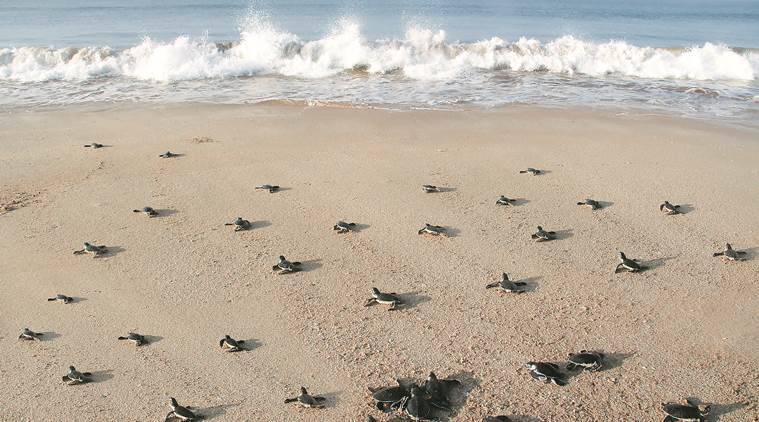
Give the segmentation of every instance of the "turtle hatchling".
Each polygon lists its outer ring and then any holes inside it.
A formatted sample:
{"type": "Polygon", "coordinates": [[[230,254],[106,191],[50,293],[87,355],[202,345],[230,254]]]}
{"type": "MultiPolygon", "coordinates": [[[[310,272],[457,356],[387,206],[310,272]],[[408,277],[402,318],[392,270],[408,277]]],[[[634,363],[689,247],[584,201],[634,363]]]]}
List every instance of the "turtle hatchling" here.
{"type": "Polygon", "coordinates": [[[498,205],[510,206],[517,200],[509,198],[503,195],[502,194],[496,202],[497,206],[498,205]]]}
{"type": "Polygon", "coordinates": [[[73,303],[74,299],[73,298],[62,294],[57,294],[55,295],[57,296],[46,299],[49,301],[60,301],[65,304],[73,303]]]}
{"type": "Polygon", "coordinates": [[[198,415],[197,415],[192,411],[189,408],[179,405],[175,398],[171,397],[170,399],[171,405],[171,411],[167,414],[166,419],[167,421],[171,417],[177,418],[182,421],[194,421],[199,419],[198,415]]]}
{"type": "Polygon", "coordinates": [[[284,255],[280,255],[278,263],[272,267],[273,272],[278,270],[279,274],[290,273],[300,271],[301,263],[296,261],[297,262],[291,262],[286,259],[284,255]]]}
{"type": "Polygon", "coordinates": [[[243,350],[244,345],[245,341],[243,340],[236,340],[229,336],[230,335],[226,335],[219,341],[219,345],[223,350],[231,352],[235,352],[243,350]]]}
{"type": "Polygon", "coordinates": [[[646,267],[639,264],[636,259],[631,259],[627,258],[623,252],[618,252],[618,256],[619,262],[615,269],[615,273],[625,270],[631,272],[638,272],[642,271],[646,269],[646,267]]]}
{"type": "Polygon", "coordinates": [[[280,190],[280,186],[275,185],[265,184],[264,185],[256,186],[255,189],[260,190],[266,190],[270,193],[274,193],[280,190]]]}
{"type": "Polygon", "coordinates": [[[389,411],[400,409],[402,404],[410,395],[410,388],[402,384],[400,380],[396,379],[397,385],[378,388],[368,388],[372,394],[372,398],[376,403],[376,408],[384,412],[391,412],[389,411]]]}
{"type": "Polygon", "coordinates": [[[32,331],[28,328],[24,328],[18,338],[21,340],[35,340],[40,341],[43,334],[32,331]]]}
{"type": "Polygon", "coordinates": [[[531,361],[526,363],[525,366],[530,372],[531,376],[536,379],[547,383],[550,382],[560,386],[564,386],[568,383],[564,380],[564,376],[559,370],[559,366],[553,363],[543,362],[535,362],[531,361]]]}
{"type": "Polygon", "coordinates": [[[724,250],[720,252],[713,253],[714,257],[722,256],[724,260],[731,261],[741,261],[745,260],[746,251],[738,251],[733,249],[730,243],[727,243],[724,250]]]}
{"type": "Polygon", "coordinates": [[[668,202],[669,201],[663,201],[665,202],[660,205],[660,211],[667,215],[673,215],[678,214],[680,213],[679,208],[682,206],[678,205],[674,205],[668,202]]]}
{"type": "Polygon", "coordinates": [[[252,226],[251,222],[240,217],[237,217],[233,222],[229,223],[225,223],[225,226],[235,226],[234,232],[235,231],[242,231],[249,230],[252,226]]]}
{"type": "Polygon", "coordinates": [[[596,210],[602,208],[602,207],[598,201],[589,198],[577,203],[578,206],[585,206],[589,207],[593,210],[596,210]]]}
{"type": "Polygon", "coordinates": [[[337,231],[339,233],[346,233],[353,230],[353,228],[357,225],[354,223],[350,223],[342,221],[339,221],[333,226],[333,230],[337,231]]]}
{"type": "Polygon", "coordinates": [[[322,403],[327,399],[319,396],[313,396],[308,393],[305,387],[300,387],[300,393],[297,397],[285,399],[284,403],[296,402],[304,407],[311,408],[323,408],[324,406],[322,403]]]}
{"type": "Polygon", "coordinates": [[[94,143],[84,145],[84,147],[88,147],[94,149],[98,149],[103,147],[105,145],[98,143],[96,143],[92,142],[94,143]]]}
{"type": "Polygon", "coordinates": [[[390,305],[388,310],[395,310],[397,306],[403,305],[403,301],[398,297],[396,293],[384,293],[375,287],[372,287],[372,296],[366,301],[364,306],[370,306],[378,303],[381,304],[390,305]]]}
{"type": "Polygon", "coordinates": [[[708,405],[701,407],[690,400],[686,400],[687,404],[671,403],[662,403],[662,409],[665,414],[664,422],[684,421],[699,422],[703,422],[710,411],[710,406],[708,405]]]}
{"type": "Polygon", "coordinates": [[[440,188],[434,185],[424,184],[426,185],[422,185],[422,187],[423,191],[427,193],[440,192],[440,188]]]}
{"type": "Polygon", "coordinates": [[[539,169],[529,167],[525,170],[521,170],[520,173],[523,174],[528,173],[534,176],[535,175],[539,175],[543,173],[543,171],[539,169]]]}
{"type": "Polygon", "coordinates": [[[430,372],[424,384],[424,389],[428,396],[430,404],[440,409],[446,410],[450,410],[449,394],[452,389],[461,386],[461,382],[455,379],[439,379],[434,372],[430,372]]]}
{"type": "Polygon", "coordinates": [[[164,153],[159,155],[160,158],[170,158],[178,156],[178,154],[173,153],[169,151],[168,151],[164,153]]]}
{"type": "Polygon", "coordinates": [[[556,233],[556,232],[544,230],[542,226],[537,226],[537,232],[531,235],[531,238],[539,242],[543,241],[547,241],[555,239],[556,233]]]}
{"type": "Polygon", "coordinates": [[[62,376],[62,380],[69,385],[73,385],[86,383],[90,381],[92,374],[88,372],[78,372],[74,366],[69,366],[68,374],[62,376]]]}
{"type": "Polygon", "coordinates": [[[512,282],[509,278],[508,273],[503,273],[501,280],[485,285],[486,289],[494,288],[498,288],[501,292],[516,293],[522,293],[525,291],[523,287],[526,286],[526,282],[512,282]]]}
{"type": "Polygon", "coordinates": [[[566,370],[574,370],[578,368],[593,372],[600,370],[602,368],[604,356],[602,353],[582,350],[578,353],[568,353],[568,362],[566,366],[566,370]]]}
{"type": "Polygon", "coordinates": [[[133,342],[136,346],[142,346],[143,344],[147,344],[146,338],[144,336],[137,333],[130,332],[125,336],[120,336],[119,335],[118,340],[125,340],[133,342]]]}
{"type": "Polygon", "coordinates": [[[84,248],[73,252],[76,255],[88,253],[93,255],[93,257],[97,257],[102,255],[108,252],[106,245],[95,245],[84,241],[84,248]]]}
{"type": "Polygon", "coordinates": [[[428,421],[432,419],[433,415],[432,409],[428,400],[423,391],[420,387],[414,386],[411,389],[409,398],[404,402],[403,407],[405,413],[414,421],[428,421]]]}
{"type": "Polygon", "coordinates": [[[430,223],[425,223],[425,226],[417,232],[419,235],[426,234],[436,236],[442,235],[447,236],[447,230],[443,226],[439,226],[428,224],[430,223]]]}
{"type": "Polygon", "coordinates": [[[151,207],[147,206],[140,209],[134,209],[133,212],[138,213],[143,213],[149,217],[155,217],[159,215],[157,211],[151,207]]]}

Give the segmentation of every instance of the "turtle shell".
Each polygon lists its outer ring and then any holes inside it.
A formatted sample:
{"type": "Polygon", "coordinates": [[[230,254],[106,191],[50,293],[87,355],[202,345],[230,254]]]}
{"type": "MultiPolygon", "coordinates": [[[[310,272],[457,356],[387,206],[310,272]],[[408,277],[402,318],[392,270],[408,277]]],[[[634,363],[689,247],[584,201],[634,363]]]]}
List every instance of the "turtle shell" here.
{"type": "Polygon", "coordinates": [[[406,397],[410,394],[408,390],[400,386],[391,386],[377,389],[372,391],[372,397],[375,401],[379,402],[388,403],[394,403],[399,401],[406,397]]]}
{"type": "Polygon", "coordinates": [[[423,397],[417,396],[413,396],[407,401],[405,409],[406,413],[414,420],[427,420],[431,418],[432,414],[432,410],[429,403],[423,397]]]}
{"type": "Polygon", "coordinates": [[[698,420],[702,420],[703,416],[698,408],[694,406],[692,406],[674,403],[665,403],[667,404],[662,404],[662,408],[665,413],[670,416],[679,419],[687,420],[691,419],[698,420]]]}

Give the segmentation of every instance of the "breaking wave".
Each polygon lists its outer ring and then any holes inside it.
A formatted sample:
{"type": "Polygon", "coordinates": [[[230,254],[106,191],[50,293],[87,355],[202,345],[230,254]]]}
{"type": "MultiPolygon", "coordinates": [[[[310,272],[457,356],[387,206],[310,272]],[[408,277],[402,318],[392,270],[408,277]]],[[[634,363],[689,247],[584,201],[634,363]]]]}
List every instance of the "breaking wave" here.
{"type": "Polygon", "coordinates": [[[754,81],[759,71],[759,56],[756,52],[735,50],[725,45],[708,43],[688,48],[671,49],[635,46],[622,41],[595,43],[567,35],[545,43],[524,37],[511,43],[497,37],[470,43],[448,41],[444,31],[410,26],[402,39],[366,40],[359,25],[350,19],[341,19],[322,39],[303,41],[296,35],[278,28],[266,19],[254,15],[241,29],[239,40],[227,44],[181,36],[170,42],[159,42],[146,38],[131,48],[117,50],[104,46],[52,48],[26,46],[0,49],[0,80],[21,82],[72,81],[114,77],[123,77],[146,81],[171,81],[277,75],[305,78],[323,78],[346,72],[401,75],[411,80],[446,80],[466,77],[473,72],[497,72],[507,70],[525,72],[548,72],[558,74],[597,77],[612,75],[641,78],[709,81],[754,81]]]}

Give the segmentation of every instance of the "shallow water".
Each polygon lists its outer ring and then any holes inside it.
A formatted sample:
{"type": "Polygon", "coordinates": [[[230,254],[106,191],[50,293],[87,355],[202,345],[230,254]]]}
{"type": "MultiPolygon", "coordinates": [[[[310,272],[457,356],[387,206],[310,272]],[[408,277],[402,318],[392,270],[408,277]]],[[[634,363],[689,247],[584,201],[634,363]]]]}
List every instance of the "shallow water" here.
{"type": "Polygon", "coordinates": [[[625,5],[599,1],[369,1],[271,2],[170,0],[158,6],[147,0],[68,1],[54,0],[33,2],[6,0],[0,7],[0,107],[24,107],[89,102],[139,101],[158,102],[192,101],[242,103],[277,100],[399,107],[490,107],[514,103],[640,108],[706,118],[750,120],[759,113],[759,1],[640,1],[625,5]]]}

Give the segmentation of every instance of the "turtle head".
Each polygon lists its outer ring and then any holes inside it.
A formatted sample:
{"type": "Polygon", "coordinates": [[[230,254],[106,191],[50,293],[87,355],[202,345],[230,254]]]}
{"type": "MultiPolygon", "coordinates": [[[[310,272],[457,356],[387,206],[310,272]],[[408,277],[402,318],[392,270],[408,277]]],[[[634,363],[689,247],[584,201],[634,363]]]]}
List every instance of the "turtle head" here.
{"type": "Polygon", "coordinates": [[[375,294],[380,294],[380,292],[378,288],[374,287],[372,287],[372,292],[375,294]]]}
{"type": "Polygon", "coordinates": [[[308,394],[307,389],[305,387],[301,386],[300,389],[301,394],[306,395],[308,394]]]}
{"type": "Polygon", "coordinates": [[[626,257],[624,253],[620,251],[619,253],[618,251],[618,257],[623,260],[627,258],[626,257]]]}
{"type": "Polygon", "coordinates": [[[726,243],[726,250],[732,250],[732,247],[730,243],[726,243]]]}
{"type": "Polygon", "coordinates": [[[73,366],[69,366],[69,368],[68,368],[70,372],[72,372],[76,371],[75,367],[73,366]]]}
{"type": "Polygon", "coordinates": [[[523,366],[529,370],[534,370],[536,367],[536,362],[530,361],[523,366]]]}
{"type": "Polygon", "coordinates": [[[171,404],[173,407],[177,407],[178,405],[178,403],[176,399],[172,397],[170,397],[171,404]]]}
{"type": "Polygon", "coordinates": [[[280,255],[279,258],[280,261],[285,261],[286,259],[284,255],[280,255]]]}
{"type": "Polygon", "coordinates": [[[84,246],[87,247],[93,246],[88,242],[84,242],[84,246]]]}
{"type": "Polygon", "coordinates": [[[542,226],[537,226],[537,230],[540,231],[544,230],[543,229],[542,226]]]}
{"type": "Polygon", "coordinates": [[[438,378],[434,372],[430,372],[427,379],[429,381],[437,381],[438,378]]]}
{"type": "Polygon", "coordinates": [[[507,273],[503,272],[505,273],[502,273],[502,279],[506,281],[509,281],[509,277],[507,273]]]}

